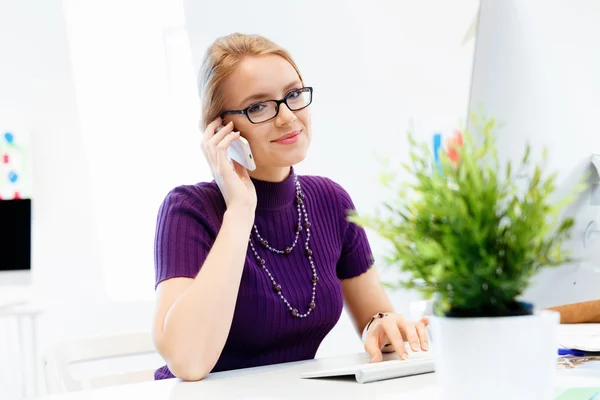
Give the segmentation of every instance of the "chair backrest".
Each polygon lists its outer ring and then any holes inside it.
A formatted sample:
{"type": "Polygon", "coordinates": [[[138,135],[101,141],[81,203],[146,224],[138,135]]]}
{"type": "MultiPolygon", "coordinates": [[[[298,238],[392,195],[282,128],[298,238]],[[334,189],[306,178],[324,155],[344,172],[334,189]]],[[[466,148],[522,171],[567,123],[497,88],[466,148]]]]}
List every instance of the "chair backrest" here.
{"type": "Polygon", "coordinates": [[[98,388],[116,385],[152,380],[155,368],[113,373],[100,376],[91,376],[78,379],[73,376],[71,368],[74,364],[152,354],[156,354],[150,332],[128,332],[116,334],[86,337],[59,343],[44,357],[44,369],[47,388],[49,393],[60,393],[98,388]]]}

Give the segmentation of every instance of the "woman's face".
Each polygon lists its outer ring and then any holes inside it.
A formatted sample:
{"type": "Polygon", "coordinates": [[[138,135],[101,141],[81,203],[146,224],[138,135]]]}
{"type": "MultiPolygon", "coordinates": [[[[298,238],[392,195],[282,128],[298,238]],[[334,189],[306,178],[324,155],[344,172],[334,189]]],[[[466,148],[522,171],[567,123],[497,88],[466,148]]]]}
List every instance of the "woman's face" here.
{"type": "MultiPolygon", "coordinates": [[[[311,138],[310,125],[311,121],[310,106],[293,112],[283,102],[279,107],[279,112],[276,117],[261,123],[253,123],[243,114],[225,115],[223,124],[233,121],[235,130],[240,131],[241,135],[248,141],[258,169],[285,167],[293,166],[303,160],[306,156],[311,138]]],[[[260,111],[267,108],[261,106],[253,107],[257,102],[282,99],[295,89],[299,89],[303,86],[295,69],[289,62],[279,55],[270,54],[259,56],[246,56],[224,83],[223,89],[225,97],[224,102],[224,110],[241,110],[253,105],[251,111],[256,116],[269,111],[260,111]]],[[[300,101],[290,99],[290,104],[300,101]]],[[[296,93],[292,93],[292,97],[296,99],[296,93]]]]}

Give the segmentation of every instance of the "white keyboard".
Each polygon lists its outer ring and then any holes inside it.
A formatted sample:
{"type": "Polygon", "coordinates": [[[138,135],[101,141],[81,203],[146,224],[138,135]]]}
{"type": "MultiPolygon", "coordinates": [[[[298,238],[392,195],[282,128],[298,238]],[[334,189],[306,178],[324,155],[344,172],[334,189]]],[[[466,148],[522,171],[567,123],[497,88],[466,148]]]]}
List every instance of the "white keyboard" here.
{"type": "Polygon", "coordinates": [[[301,375],[302,378],[321,378],[350,376],[354,375],[357,383],[365,383],[383,380],[410,376],[434,372],[434,359],[432,355],[407,359],[409,360],[398,360],[383,361],[378,363],[371,363],[355,365],[340,368],[330,369],[326,369],[308,372],[301,375]]]}

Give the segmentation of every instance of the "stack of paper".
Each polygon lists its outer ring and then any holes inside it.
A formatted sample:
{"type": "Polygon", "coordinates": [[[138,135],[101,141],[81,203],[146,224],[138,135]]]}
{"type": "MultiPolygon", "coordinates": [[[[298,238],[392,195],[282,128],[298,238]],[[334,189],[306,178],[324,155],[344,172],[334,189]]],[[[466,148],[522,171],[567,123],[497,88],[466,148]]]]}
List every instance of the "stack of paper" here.
{"type": "Polygon", "coordinates": [[[580,350],[590,352],[600,352],[600,324],[574,324],[570,325],[561,325],[560,327],[559,342],[560,346],[564,348],[580,350]]]}

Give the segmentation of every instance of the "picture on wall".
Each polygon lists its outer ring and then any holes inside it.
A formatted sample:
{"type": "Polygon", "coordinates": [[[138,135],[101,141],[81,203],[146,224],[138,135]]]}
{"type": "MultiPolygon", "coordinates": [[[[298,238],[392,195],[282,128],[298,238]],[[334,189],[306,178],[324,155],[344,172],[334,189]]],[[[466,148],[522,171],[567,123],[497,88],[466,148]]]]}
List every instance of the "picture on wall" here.
{"type": "Polygon", "coordinates": [[[23,118],[16,115],[0,111],[0,200],[8,200],[31,199],[30,151],[30,140],[29,133],[26,129],[23,118]]]}

